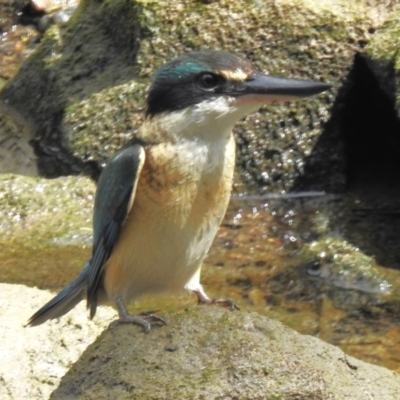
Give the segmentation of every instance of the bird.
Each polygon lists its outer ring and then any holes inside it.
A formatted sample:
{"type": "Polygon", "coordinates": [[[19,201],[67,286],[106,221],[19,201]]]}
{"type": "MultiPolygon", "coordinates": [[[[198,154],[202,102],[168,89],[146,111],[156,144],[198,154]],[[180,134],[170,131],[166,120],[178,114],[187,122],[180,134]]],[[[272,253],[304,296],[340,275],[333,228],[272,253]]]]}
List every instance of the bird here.
{"type": "Polygon", "coordinates": [[[266,104],[291,101],[323,92],[332,86],[326,83],[270,76],[261,72],[248,59],[232,53],[213,50],[192,51],[177,57],[160,67],[155,73],[147,95],[144,121],[135,136],[112,157],[103,170],[99,178],[94,202],[92,255],[77,278],[33,315],[26,325],[37,326],[48,320],[61,317],[86,298],[90,319],[94,317],[98,305],[110,302],[115,304],[118,314],[117,322],[137,324],[147,333],[155,323],[164,324],[166,320],[152,312],[133,315],[128,312],[126,304],[144,294],[187,289],[195,294],[200,304],[219,304],[236,309],[232,300],[215,299],[208,296],[200,283],[201,267],[219,228],[228,206],[232,188],[235,163],[235,144],[233,129],[237,122],[266,104]]]}

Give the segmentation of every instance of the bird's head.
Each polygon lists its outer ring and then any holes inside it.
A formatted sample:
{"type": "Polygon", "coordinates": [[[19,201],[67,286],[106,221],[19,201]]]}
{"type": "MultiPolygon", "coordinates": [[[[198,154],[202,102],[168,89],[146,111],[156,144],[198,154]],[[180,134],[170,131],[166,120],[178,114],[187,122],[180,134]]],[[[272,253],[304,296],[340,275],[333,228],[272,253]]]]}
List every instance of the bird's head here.
{"type": "Polygon", "coordinates": [[[209,125],[225,130],[230,130],[237,121],[266,104],[276,102],[289,101],[317,94],[328,89],[330,85],[324,83],[273,77],[262,73],[250,62],[234,54],[218,51],[200,51],[189,53],[174,59],[163,66],[156,72],[147,99],[146,115],[148,119],[155,117],[170,117],[174,114],[175,128],[178,121],[182,125],[190,125],[191,129],[197,126],[204,128],[209,125]]]}

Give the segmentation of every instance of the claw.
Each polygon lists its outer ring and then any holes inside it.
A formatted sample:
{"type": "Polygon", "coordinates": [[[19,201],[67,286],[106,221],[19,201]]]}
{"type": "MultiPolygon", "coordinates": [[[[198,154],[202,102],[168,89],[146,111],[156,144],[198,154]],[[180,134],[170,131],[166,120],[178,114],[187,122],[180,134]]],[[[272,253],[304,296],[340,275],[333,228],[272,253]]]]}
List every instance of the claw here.
{"type": "Polygon", "coordinates": [[[230,308],[232,310],[240,310],[238,306],[230,299],[221,299],[211,298],[207,296],[207,295],[201,287],[200,289],[192,290],[196,295],[198,299],[198,303],[199,305],[204,304],[216,304],[221,305],[221,306],[230,308]]]}
{"type": "Polygon", "coordinates": [[[114,321],[114,323],[121,323],[128,324],[130,323],[142,326],[144,333],[148,333],[151,328],[153,323],[160,323],[163,325],[167,324],[163,318],[151,313],[142,313],[137,315],[127,314],[114,321]]]}
{"type": "Polygon", "coordinates": [[[240,310],[240,308],[230,299],[211,299],[211,304],[218,304],[222,306],[230,308],[232,310],[240,310]]]}
{"type": "Polygon", "coordinates": [[[160,323],[163,325],[167,324],[165,320],[161,317],[155,314],[156,311],[143,312],[139,314],[135,315],[130,314],[127,310],[123,301],[121,297],[117,297],[115,301],[116,303],[119,315],[119,319],[113,322],[112,325],[119,323],[129,323],[136,324],[143,327],[144,332],[147,333],[149,332],[151,328],[153,323],[160,323]]]}

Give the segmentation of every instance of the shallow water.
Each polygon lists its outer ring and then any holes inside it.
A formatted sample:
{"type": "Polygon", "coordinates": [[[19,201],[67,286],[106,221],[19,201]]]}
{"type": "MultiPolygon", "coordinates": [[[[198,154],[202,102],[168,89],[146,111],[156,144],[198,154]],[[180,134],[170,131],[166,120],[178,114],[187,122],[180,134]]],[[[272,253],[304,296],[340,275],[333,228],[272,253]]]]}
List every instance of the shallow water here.
{"type": "MultiPolygon", "coordinates": [[[[355,232],[348,232],[348,221],[340,220],[357,199],[331,195],[312,195],[308,193],[303,195],[262,198],[254,197],[233,199],[224,222],[204,267],[203,282],[214,293],[221,292],[237,300],[242,309],[253,310],[277,319],[302,333],[314,335],[328,342],[339,346],[348,353],[364,360],[400,371],[400,354],[398,347],[400,339],[398,290],[400,283],[400,273],[398,269],[385,267],[377,263],[374,258],[364,254],[349,240],[355,232]]],[[[368,241],[368,230],[364,221],[365,232],[359,232],[368,241]]],[[[374,230],[373,224],[368,228],[374,230]]]]}

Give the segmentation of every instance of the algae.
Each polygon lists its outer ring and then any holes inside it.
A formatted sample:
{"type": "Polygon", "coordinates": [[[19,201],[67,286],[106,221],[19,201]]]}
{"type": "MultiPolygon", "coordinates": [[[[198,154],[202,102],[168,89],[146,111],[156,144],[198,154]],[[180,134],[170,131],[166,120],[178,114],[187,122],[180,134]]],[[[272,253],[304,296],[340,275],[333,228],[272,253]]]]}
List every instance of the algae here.
{"type": "Polygon", "coordinates": [[[348,289],[354,289],[369,293],[384,294],[390,293],[392,285],[387,282],[380,271],[374,259],[362,253],[359,249],[342,239],[324,236],[306,245],[300,250],[305,263],[309,265],[307,272],[310,276],[315,276],[328,281],[339,288],[348,289]]]}

